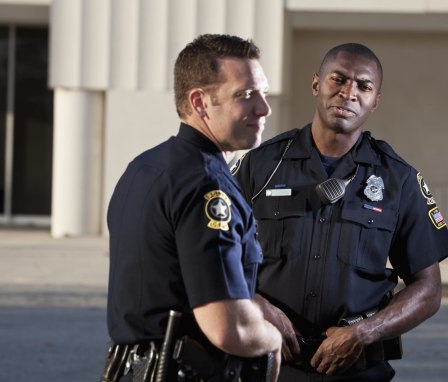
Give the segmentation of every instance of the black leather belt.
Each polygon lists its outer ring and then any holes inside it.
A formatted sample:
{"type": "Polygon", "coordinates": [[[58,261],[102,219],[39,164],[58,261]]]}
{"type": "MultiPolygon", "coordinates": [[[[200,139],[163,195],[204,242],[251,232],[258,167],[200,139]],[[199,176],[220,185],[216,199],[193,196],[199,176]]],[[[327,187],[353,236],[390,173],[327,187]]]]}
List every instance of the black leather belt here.
{"type": "Polygon", "coordinates": [[[352,367],[358,370],[363,370],[368,368],[380,362],[386,361],[385,356],[384,348],[382,340],[369,345],[363,349],[362,353],[358,359],[352,367]]]}

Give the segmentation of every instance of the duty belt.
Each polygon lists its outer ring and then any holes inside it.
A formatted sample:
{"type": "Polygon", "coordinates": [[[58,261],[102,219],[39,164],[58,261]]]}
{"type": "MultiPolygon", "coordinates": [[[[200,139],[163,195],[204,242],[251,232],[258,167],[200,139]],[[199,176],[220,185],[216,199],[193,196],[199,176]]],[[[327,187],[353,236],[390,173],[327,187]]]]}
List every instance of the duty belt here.
{"type": "Polygon", "coordinates": [[[152,341],[131,345],[121,345],[115,344],[110,347],[102,375],[101,382],[119,382],[124,375],[131,374],[133,382],[170,382],[174,381],[197,382],[265,382],[270,378],[273,364],[273,353],[254,358],[246,358],[234,356],[223,352],[216,348],[211,353],[198,341],[186,335],[181,336],[179,329],[181,316],[179,312],[170,311],[167,328],[163,341],[152,341]]]}

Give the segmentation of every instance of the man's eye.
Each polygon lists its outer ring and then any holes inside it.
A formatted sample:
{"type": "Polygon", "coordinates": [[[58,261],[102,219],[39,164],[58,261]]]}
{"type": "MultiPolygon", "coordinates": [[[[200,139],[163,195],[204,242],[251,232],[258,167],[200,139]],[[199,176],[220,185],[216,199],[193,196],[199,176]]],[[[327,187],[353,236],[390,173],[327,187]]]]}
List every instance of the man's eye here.
{"type": "Polygon", "coordinates": [[[365,91],[369,91],[373,90],[371,86],[368,84],[361,83],[358,85],[361,90],[365,91]]]}
{"type": "Polygon", "coordinates": [[[246,90],[248,91],[244,91],[242,94],[242,97],[246,99],[250,99],[252,96],[253,92],[249,90],[246,90]]]}
{"type": "Polygon", "coordinates": [[[340,77],[333,77],[332,80],[339,84],[345,83],[343,82],[345,81],[344,78],[340,77]]]}

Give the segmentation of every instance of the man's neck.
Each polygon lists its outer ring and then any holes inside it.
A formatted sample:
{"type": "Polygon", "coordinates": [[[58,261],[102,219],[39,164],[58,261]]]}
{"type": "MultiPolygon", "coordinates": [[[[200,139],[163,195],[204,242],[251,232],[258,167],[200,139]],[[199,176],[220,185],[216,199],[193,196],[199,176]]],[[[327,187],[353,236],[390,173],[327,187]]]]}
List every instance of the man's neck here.
{"type": "Polygon", "coordinates": [[[321,154],[330,157],[341,157],[351,150],[357,141],[361,133],[361,129],[349,134],[343,133],[338,133],[334,131],[317,128],[313,125],[311,131],[314,142],[317,148],[321,154]]]}
{"type": "Polygon", "coordinates": [[[191,118],[186,118],[182,119],[182,121],[198,131],[205,136],[215,144],[221,152],[227,164],[228,164],[232,161],[236,154],[234,151],[224,151],[224,150],[218,141],[214,136],[211,131],[208,127],[204,122],[204,121],[199,118],[189,117],[191,118]]]}

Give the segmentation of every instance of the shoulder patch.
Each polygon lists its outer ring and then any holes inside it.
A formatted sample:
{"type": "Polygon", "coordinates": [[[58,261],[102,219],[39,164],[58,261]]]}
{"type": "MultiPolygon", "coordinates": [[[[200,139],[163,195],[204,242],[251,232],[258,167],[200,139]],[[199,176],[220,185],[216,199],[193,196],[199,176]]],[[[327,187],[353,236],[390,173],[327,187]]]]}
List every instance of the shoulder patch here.
{"type": "Polygon", "coordinates": [[[436,204],[435,200],[432,195],[420,172],[418,172],[417,175],[417,180],[419,184],[420,190],[422,194],[425,198],[427,203],[427,205],[432,205],[436,204]]]}
{"type": "Polygon", "coordinates": [[[431,221],[436,228],[439,229],[440,229],[446,226],[446,223],[438,207],[433,207],[428,213],[429,216],[431,221]]]}
{"type": "Polygon", "coordinates": [[[231,218],[231,204],[230,199],[223,191],[219,190],[214,190],[205,194],[204,197],[206,199],[205,212],[206,215],[209,220],[208,227],[214,229],[228,231],[229,229],[228,223],[230,222],[231,218]]]}

